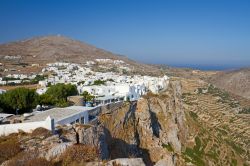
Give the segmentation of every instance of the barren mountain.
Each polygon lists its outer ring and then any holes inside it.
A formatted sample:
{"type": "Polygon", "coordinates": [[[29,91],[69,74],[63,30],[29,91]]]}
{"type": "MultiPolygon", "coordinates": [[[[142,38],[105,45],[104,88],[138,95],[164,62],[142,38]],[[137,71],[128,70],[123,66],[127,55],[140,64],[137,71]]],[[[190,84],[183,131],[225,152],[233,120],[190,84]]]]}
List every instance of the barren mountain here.
{"type": "Polygon", "coordinates": [[[19,66],[29,65],[33,63],[39,64],[41,66],[47,63],[58,62],[67,62],[78,63],[80,64],[90,60],[103,59],[122,60],[126,63],[130,65],[134,72],[143,72],[147,71],[150,73],[159,72],[158,68],[148,65],[139,63],[129,59],[127,57],[111,53],[112,52],[107,51],[85,43],[61,36],[46,36],[44,37],[37,37],[21,41],[13,42],[5,44],[0,45],[0,62],[3,63],[11,68],[14,68],[18,70],[25,70],[19,66]]]}
{"type": "Polygon", "coordinates": [[[110,52],[100,49],[82,42],[70,39],[65,37],[59,36],[47,36],[45,37],[38,37],[26,40],[0,45],[0,58],[4,58],[6,56],[19,56],[20,59],[27,62],[45,62],[66,61],[81,63],[87,60],[92,60],[98,58],[123,59],[127,61],[127,58],[120,56],[115,55],[110,52]]]}
{"type": "Polygon", "coordinates": [[[219,87],[235,94],[241,96],[245,98],[250,99],[250,68],[244,68],[246,69],[234,70],[235,71],[220,72],[213,76],[211,80],[212,83],[219,87]]]}

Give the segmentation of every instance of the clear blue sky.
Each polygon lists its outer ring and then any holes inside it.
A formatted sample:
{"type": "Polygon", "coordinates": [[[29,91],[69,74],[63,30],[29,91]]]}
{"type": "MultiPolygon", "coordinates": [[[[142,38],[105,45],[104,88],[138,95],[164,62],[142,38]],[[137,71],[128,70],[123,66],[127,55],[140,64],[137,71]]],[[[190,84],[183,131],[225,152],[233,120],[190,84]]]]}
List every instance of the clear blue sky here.
{"type": "Polygon", "coordinates": [[[92,44],[98,47],[120,54],[125,55],[133,59],[148,63],[157,63],[181,66],[214,66],[229,67],[250,66],[250,0],[78,0],[6,0],[1,0],[0,5],[0,43],[29,38],[35,36],[58,34],[63,35],[92,44]]]}

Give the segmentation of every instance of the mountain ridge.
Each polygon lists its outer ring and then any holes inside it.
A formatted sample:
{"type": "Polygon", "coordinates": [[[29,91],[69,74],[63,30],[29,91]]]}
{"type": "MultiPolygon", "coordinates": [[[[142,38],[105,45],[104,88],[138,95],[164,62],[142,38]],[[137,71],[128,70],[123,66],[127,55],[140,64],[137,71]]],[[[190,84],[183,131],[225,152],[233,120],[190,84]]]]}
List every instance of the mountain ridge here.
{"type": "MultiPolygon", "coordinates": [[[[59,62],[68,62],[73,63],[84,64],[88,61],[92,61],[98,59],[104,59],[121,60],[130,65],[133,70],[132,73],[147,73],[153,75],[160,75],[161,71],[159,68],[152,65],[145,64],[137,62],[123,55],[115,54],[111,52],[94,46],[81,41],[75,40],[67,37],[61,36],[42,36],[38,37],[35,37],[19,41],[11,42],[4,44],[0,44],[0,61],[10,66],[8,68],[16,68],[20,64],[27,64],[29,65],[34,64],[38,64],[42,67],[48,63],[59,62]]],[[[23,70],[20,67],[16,70],[23,70]]]]}
{"type": "Polygon", "coordinates": [[[11,56],[21,55],[24,60],[30,60],[26,57],[31,55],[34,56],[39,57],[44,56],[49,59],[47,60],[51,60],[51,58],[56,58],[59,56],[65,56],[59,58],[65,58],[67,59],[69,55],[71,55],[73,59],[71,59],[73,63],[74,59],[75,61],[74,56],[79,56],[80,54],[84,56],[88,59],[90,60],[90,55],[98,57],[96,58],[101,58],[101,56],[100,55],[114,59],[116,58],[129,59],[124,56],[118,55],[105,50],[86,43],[81,41],[75,40],[72,39],[64,36],[56,36],[50,35],[52,36],[43,36],[35,37],[23,40],[11,42],[4,44],[0,44],[0,53],[1,53],[0,57],[8,55],[11,56]],[[38,51],[38,47],[41,47],[41,50],[39,50],[38,51]],[[48,50],[42,50],[43,49],[47,48],[46,49],[48,50]],[[53,57],[48,57],[51,56],[53,57]]]}

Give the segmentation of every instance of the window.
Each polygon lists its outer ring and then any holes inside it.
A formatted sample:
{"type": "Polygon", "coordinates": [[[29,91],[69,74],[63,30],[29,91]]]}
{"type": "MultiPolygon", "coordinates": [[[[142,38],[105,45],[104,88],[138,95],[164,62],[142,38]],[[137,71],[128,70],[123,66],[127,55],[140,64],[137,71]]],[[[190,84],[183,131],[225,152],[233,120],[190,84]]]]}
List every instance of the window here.
{"type": "Polygon", "coordinates": [[[84,117],[81,117],[81,123],[84,124],[85,122],[84,117]]]}

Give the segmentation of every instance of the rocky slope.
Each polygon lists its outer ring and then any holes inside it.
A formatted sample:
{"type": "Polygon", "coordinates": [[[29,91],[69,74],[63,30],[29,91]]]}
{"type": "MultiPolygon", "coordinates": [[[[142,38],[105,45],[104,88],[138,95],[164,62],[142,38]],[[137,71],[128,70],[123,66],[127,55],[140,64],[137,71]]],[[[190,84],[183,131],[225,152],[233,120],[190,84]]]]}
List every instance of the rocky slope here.
{"type": "Polygon", "coordinates": [[[184,113],[182,106],[181,95],[181,88],[179,82],[172,82],[170,85],[170,90],[163,95],[159,96],[150,95],[136,102],[124,105],[124,107],[110,114],[104,114],[101,118],[102,124],[110,131],[113,138],[111,146],[111,158],[136,156],[137,157],[142,157],[147,165],[152,165],[162,160],[169,165],[174,165],[180,162],[178,155],[181,155],[182,145],[186,139],[188,130],[187,130],[184,113]]]}
{"type": "Polygon", "coordinates": [[[215,84],[215,85],[219,87],[235,94],[241,96],[245,98],[250,99],[250,68],[247,68],[243,69],[225,72],[220,72],[212,77],[211,82],[215,84]]]}
{"type": "Polygon", "coordinates": [[[122,105],[111,110],[107,109],[103,111],[99,118],[99,123],[95,125],[76,125],[73,127],[61,126],[58,130],[56,135],[51,136],[47,132],[40,129],[31,134],[22,134],[0,139],[0,162],[7,160],[3,165],[8,165],[8,163],[24,162],[27,158],[27,154],[39,154],[37,155],[28,155],[33,162],[50,162],[46,165],[74,164],[101,165],[152,165],[160,166],[183,165],[195,165],[199,166],[208,165],[243,165],[245,166],[250,164],[250,141],[250,117],[239,113],[241,106],[236,100],[226,95],[227,93],[198,79],[188,79],[172,78],[167,90],[157,95],[149,93],[137,102],[127,102],[122,105]],[[5,149],[15,149],[15,154],[11,153],[13,150],[7,153],[5,149]],[[14,138],[13,143],[8,142],[14,138]]]}
{"type": "MultiPolygon", "coordinates": [[[[45,36],[43,37],[37,37],[21,41],[13,42],[5,44],[0,44],[0,62],[5,65],[3,69],[7,68],[10,69],[16,69],[16,73],[18,70],[26,72],[36,72],[42,69],[37,67],[31,67],[30,64],[40,64],[41,67],[47,63],[60,62],[69,62],[74,63],[83,64],[87,61],[98,59],[103,59],[122,60],[131,66],[132,72],[137,72],[151,74],[160,74],[160,70],[156,67],[149,65],[139,63],[127,58],[127,57],[115,54],[110,52],[79,41],[74,40],[66,37],[60,36],[45,36]]],[[[1,69],[0,72],[1,75],[1,69]]]]}
{"type": "Polygon", "coordinates": [[[45,62],[62,61],[60,60],[75,62],[82,62],[99,58],[104,58],[102,57],[113,59],[127,59],[124,57],[115,55],[110,52],[103,50],[79,41],[74,40],[61,36],[46,36],[44,37],[38,37],[16,42],[9,43],[0,45],[0,58],[7,58],[4,56],[15,56],[26,62],[45,62]]]}
{"type": "Polygon", "coordinates": [[[104,114],[100,120],[105,127],[109,130],[113,138],[111,146],[111,158],[135,156],[143,158],[146,165],[151,165],[159,163],[163,163],[166,165],[248,165],[250,160],[249,151],[250,132],[249,127],[249,117],[243,116],[237,113],[241,108],[233,99],[225,98],[219,93],[206,92],[206,87],[209,86],[206,82],[199,80],[195,80],[181,79],[177,78],[177,80],[171,82],[167,91],[163,92],[159,95],[147,95],[136,103],[129,103],[115,112],[104,114]],[[197,93],[201,88],[205,93],[197,93]]]}

